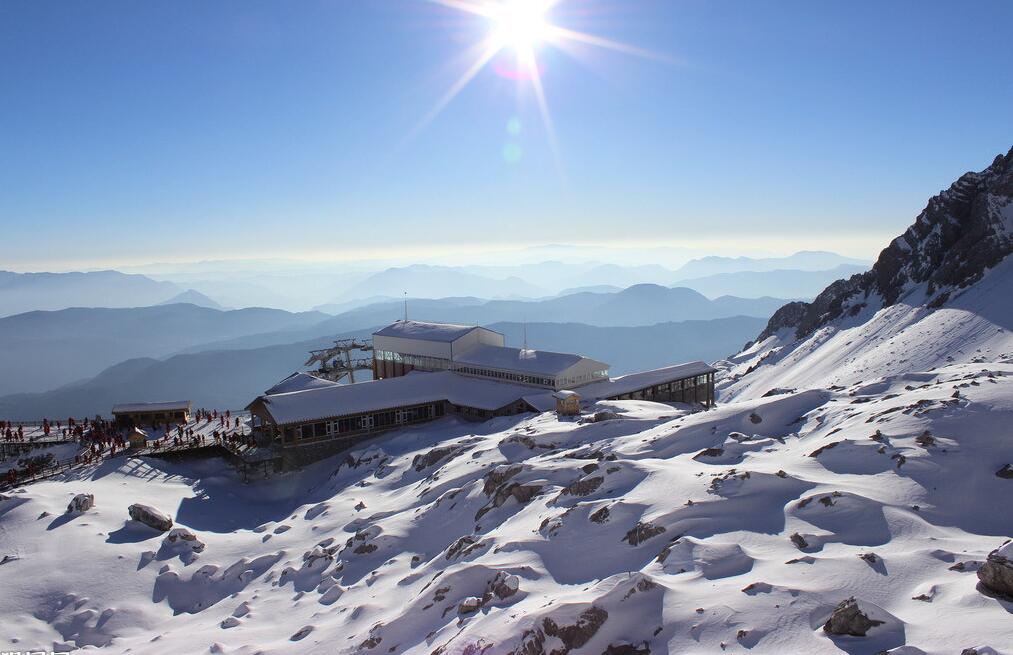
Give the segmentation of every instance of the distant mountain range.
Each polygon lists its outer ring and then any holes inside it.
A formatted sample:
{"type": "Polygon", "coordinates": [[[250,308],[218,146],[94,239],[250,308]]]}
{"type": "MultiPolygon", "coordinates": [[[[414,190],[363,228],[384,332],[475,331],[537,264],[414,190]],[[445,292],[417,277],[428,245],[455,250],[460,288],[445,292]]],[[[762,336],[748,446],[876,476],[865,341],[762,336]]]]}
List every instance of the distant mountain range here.
{"type": "Polygon", "coordinates": [[[845,265],[860,266],[867,269],[872,262],[842,256],[832,252],[822,251],[800,251],[789,256],[765,258],[710,256],[691,260],[676,271],[674,280],[679,281],[726,273],[775,271],[780,270],[813,271],[823,271],[845,265]]]}
{"type": "MultiPolygon", "coordinates": [[[[107,415],[112,405],[121,402],[191,399],[198,406],[239,409],[276,382],[301,367],[309,350],[329,345],[330,337],[252,349],[218,350],[176,355],[161,361],[149,358],[132,359],[108,368],[92,379],[42,393],[20,393],[0,397],[0,416],[14,420],[27,420],[48,417],[107,415]]],[[[529,323],[496,323],[488,326],[505,334],[509,345],[522,345],[525,326],[529,345],[543,349],[578,352],[612,364],[613,374],[649,369],[694,359],[714,359],[739,349],[744,342],[764,326],[763,318],[736,317],[704,321],[691,321],[634,327],[599,327],[577,324],[529,323]]],[[[368,337],[372,330],[343,332],[340,336],[368,337]]]]}
{"type": "Polygon", "coordinates": [[[720,273],[698,278],[682,280],[677,284],[691,288],[709,297],[717,297],[732,293],[747,297],[776,295],[777,297],[811,299],[821,292],[830,282],[869,270],[869,266],[861,264],[843,264],[828,270],[803,270],[779,269],[764,271],[741,271],[720,273]]]}
{"type": "Polygon", "coordinates": [[[421,264],[375,270],[368,264],[321,265],[272,262],[210,262],[193,264],[192,270],[162,266],[131,268],[144,274],[127,274],[115,271],[60,273],[13,273],[0,271],[0,317],[38,310],[56,310],[74,307],[139,307],[186,301],[203,307],[271,307],[295,312],[311,308],[335,315],[352,309],[408,296],[420,298],[472,297],[479,299],[531,300],[552,298],[582,292],[607,293],[642,284],[689,287],[714,298],[723,295],[742,297],[772,296],[781,298],[812,297],[824,284],[828,271],[843,266],[867,266],[862,262],[826,252],[802,252],[782,258],[712,257],[692,260],[676,271],[657,264],[633,265],[595,262],[551,261],[506,265],[439,266],[421,264]],[[712,280],[709,276],[743,272],[793,272],[792,276],[768,276],[763,284],[748,275],[712,280]]]}
{"type": "Polygon", "coordinates": [[[100,308],[74,308],[50,312],[36,311],[0,319],[0,388],[0,393],[42,391],[92,376],[108,366],[135,357],[163,357],[200,343],[262,332],[299,328],[317,323],[328,317],[316,312],[293,314],[279,310],[250,308],[241,310],[223,311],[186,304],[174,304],[150,307],[110,309],[100,308]]]}
{"type": "MultiPolygon", "coordinates": [[[[486,301],[476,298],[408,299],[409,316],[422,320],[487,325],[503,322],[579,323],[600,327],[645,326],[660,323],[744,316],[766,318],[786,301],[776,298],[760,298],[754,299],[723,297],[711,300],[693,290],[644,284],[631,287],[616,293],[599,293],[583,292],[559,297],[533,301],[501,300],[486,301]]],[[[391,300],[349,310],[313,326],[271,333],[265,332],[204,344],[198,349],[219,349],[254,348],[315,338],[389,324],[404,317],[404,301],[391,300]]],[[[198,348],[192,347],[187,351],[195,352],[198,348]]]]}
{"type": "Polygon", "coordinates": [[[46,273],[16,273],[0,270],[0,317],[13,315],[36,310],[57,310],[72,307],[140,307],[153,305],[170,299],[184,290],[170,282],[158,282],[142,275],[130,275],[111,270],[98,272],[46,273]]]}

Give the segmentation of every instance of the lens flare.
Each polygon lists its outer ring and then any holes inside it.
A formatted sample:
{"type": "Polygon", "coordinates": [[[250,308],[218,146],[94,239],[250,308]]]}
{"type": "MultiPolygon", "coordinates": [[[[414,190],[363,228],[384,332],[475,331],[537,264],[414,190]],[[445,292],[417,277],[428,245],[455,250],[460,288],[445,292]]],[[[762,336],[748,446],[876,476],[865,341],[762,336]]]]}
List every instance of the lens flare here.
{"type": "Polygon", "coordinates": [[[516,68],[505,68],[501,63],[493,63],[493,67],[500,75],[531,87],[556,161],[557,169],[561,171],[560,158],[538,55],[545,45],[570,51],[572,45],[581,45],[671,63],[677,63],[668,57],[594,35],[555,25],[552,20],[553,9],[568,0],[428,0],[433,3],[484,19],[487,23],[487,33],[484,40],[474,50],[479,54],[416,128],[415,132],[420,131],[436,118],[473,79],[502,53],[511,51],[516,61],[516,68]]]}

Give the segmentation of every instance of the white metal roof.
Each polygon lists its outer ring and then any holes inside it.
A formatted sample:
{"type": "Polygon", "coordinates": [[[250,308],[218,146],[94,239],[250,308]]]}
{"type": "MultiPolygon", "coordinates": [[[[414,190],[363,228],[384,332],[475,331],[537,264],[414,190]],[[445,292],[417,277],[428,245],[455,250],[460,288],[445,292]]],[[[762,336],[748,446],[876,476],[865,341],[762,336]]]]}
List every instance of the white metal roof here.
{"type": "Polygon", "coordinates": [[[568,369],[585,358],[575,354],[532,350],[479,344],[460,354],[455,354],[454,362],[458,364],[467,364],[483,367],[520,372],[550,375],[556,375],[568,369]]]}
{"type": "Polygon", "coordinates": [[[477,329],[482,329],[477,326],[406,320],[401,320],[394,323],[375,332],[373,336],[386,336],[420,340],[444,342],[450,343],[477,329]]]}
{"type": "Polygon", "coordinates": [[[189,410],[192,401],[170,401],[168,402],[130,403],[115,405],[112,409],[112,414],[131,413],[154,412],[176,411],[189,410]]]}
{"type": "Polygon", "coordinates": [[[586,398],[607,398],[618,395],[629,393],[664,383],[716,371],[715,368],[701,361],[697,361],[643,372],[636,373],[596,382],[580,387],[580,393],[586,398]]]}
{"type": "Polygon", "coordinates": [[[309,389],[333,386],[339,384],[329,380],[322,379],[304,372],[296,372],[281,381],[263,393],[266,395],[273,395],[283,393],[287,393],[309,389]]]}
{"type": "Polygon", "coordinates": [[[348,415],[447,400],[454,404],[486,410],[496,410],[520,399],[531,392],[531,387],[467,377],[448,371],[428,373],[416,372],[406,376],[353,384],[337,385],[282,394],[261,396],[261,400],[275,421],[281,425],[300,423],[348,415]]]}

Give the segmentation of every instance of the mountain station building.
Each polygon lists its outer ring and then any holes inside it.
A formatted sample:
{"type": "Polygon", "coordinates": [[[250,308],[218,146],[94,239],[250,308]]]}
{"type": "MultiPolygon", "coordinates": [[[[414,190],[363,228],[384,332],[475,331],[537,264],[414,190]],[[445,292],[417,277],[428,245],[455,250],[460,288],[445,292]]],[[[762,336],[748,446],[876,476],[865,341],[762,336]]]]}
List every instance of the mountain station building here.
{"type": "Polygon", "coordinates": [[[707,409],[714,405],[714,368],[701,361],[611,378],[608,364],[581,355],[506,347],[504,335],[483,327],[405,320],[386,326],[373,334],[373,381],[342,385],[304,373],[294,374],[257,398],[247,407],[267,439],[294,457],[294,464],[306,463],[340,450],[380,431],[433,420],[451,414],[474,420],[556,409],[560,392],[577,390],[584,402],[603,400],[643,400],[680,403],[707,409]]]}
{"type": "Polygon", "coordinates": [[[126,428],[138,428],[142,426],[159,426],[167,424],[187,423],[190,419],[192,401],[186,401],[155,402],[123,404],[115,405],[111,412],[117,425],[126,428]]]}

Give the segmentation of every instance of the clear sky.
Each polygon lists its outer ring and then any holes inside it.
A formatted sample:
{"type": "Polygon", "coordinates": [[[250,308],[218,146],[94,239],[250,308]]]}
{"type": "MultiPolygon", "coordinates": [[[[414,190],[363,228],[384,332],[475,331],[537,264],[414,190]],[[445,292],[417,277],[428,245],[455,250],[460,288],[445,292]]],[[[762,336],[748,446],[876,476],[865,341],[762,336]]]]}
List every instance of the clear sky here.
{"type": "Polygon", "coordinates": [[[488,19],[425,0],[67,2],[4,0],[0,10],[0,268],[35,270],[187,259],[268,256],[334,258],[543,243],[648,244],[710,244],[714,250],[823,248],[869,257],[909,224],[928,198],[967,170],[983,168],[1013,144],[1013,69],[1009,47],[1013,2],[849,1],[560,0],[546,18],[554,25],[609,39],[659,56],[648,58],[584,44],[536,44],[537,67],[556,138],[545,128],[531,75],[519,75],[511,47],[496,57],[431,121],[421,124],[470,64],[495,25],[488,19]]]}

